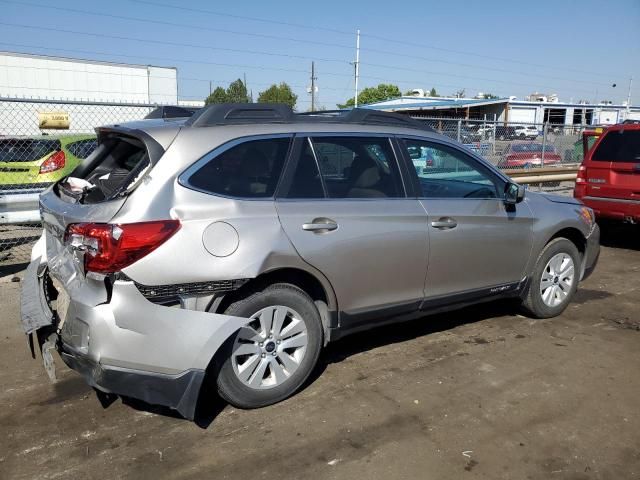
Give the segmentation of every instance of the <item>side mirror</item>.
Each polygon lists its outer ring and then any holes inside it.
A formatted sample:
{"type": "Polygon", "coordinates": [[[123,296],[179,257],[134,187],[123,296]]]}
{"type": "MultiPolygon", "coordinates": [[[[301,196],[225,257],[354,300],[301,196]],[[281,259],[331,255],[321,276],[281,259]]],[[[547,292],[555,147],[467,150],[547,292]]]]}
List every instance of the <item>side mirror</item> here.
{"type": "Polygon", "coordinates": [[[514,205],[520,202],[524,199],[526,188],[522,185],[514,183],[507,183],[505,187],[504,198],[505,204],[510,205],[514,205]]]}

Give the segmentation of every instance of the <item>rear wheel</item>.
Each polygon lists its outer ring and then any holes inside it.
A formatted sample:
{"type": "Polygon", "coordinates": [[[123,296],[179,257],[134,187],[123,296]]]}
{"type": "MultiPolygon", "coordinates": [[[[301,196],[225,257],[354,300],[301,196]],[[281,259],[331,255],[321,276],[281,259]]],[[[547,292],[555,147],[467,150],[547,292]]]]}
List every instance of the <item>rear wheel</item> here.
{"type": "Polygon", "coordinates": [[[304,291],[290,284],[276,284],[232,303],[226,310],[224,314],[251,318],[251,322],[240,330],[227,343],[222,353],[222,362],[217,379],[219,395],[237,408],[256,408],[276,403],[295,393],[303,384],[316,365],[323,342],[323,331],[319,313],[312,300],[304,291]]]}
{"type": "Polygon", "coordinates": [[[530,315],[536,318],[548,318],[557,316],[567,307],[576,291],[579,280],[581,256],[574,243],[564,238],[558,238],[553,240],[544,248],[539,257],[535,267],[526,297],[523,302],[524,307],[530,315]]]}

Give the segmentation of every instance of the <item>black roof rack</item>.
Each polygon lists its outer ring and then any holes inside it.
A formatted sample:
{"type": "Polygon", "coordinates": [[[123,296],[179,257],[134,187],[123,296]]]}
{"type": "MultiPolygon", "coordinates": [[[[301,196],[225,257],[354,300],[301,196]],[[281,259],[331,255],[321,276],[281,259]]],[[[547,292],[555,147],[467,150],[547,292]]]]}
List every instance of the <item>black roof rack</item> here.
{"type": "Polygon", "coordinates": [[[294,113],[290,106],[283,104],[228,104],[214,104],[203,108],[194,114],[185,124],[194,127],[203,127],[221,125],[237,125],[259,123],[326,123],[376,125],[402,127],[434,132],[431,127],[408,116],[395,113],[384,112],[363,108],[356,108],[349,110],[339,110],[299,113],[294,113]]]}

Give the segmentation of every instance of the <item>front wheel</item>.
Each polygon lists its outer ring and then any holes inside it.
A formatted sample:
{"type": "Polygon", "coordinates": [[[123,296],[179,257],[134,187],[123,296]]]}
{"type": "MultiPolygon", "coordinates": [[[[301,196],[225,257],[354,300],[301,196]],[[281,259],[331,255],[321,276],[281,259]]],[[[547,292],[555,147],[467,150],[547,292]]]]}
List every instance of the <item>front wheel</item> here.
{"type": "Polygon", "coordinates": [[[551,241],[542,251],[535,266],[529,286],[523,305],[529,314],[535,318],[547,318],[554,317],[563,312],[570,302],[577,289],[579,278],[581,256],[574,243],[564,238],[558,238],[551,241]]]}
{"type": "Polygon", "coordinates": [[[292,395],[301,387],[316,365],[323,343],[323,330],[319,313],[313,301],[304,291],[290,284],[275,284],[232,303],[226,310],[224,314],[250,318],[250,322],[236,333],[225,345],[217,378],[218,391],[221,397],[238,408],[258,408],[278,402],[292,395]]]}

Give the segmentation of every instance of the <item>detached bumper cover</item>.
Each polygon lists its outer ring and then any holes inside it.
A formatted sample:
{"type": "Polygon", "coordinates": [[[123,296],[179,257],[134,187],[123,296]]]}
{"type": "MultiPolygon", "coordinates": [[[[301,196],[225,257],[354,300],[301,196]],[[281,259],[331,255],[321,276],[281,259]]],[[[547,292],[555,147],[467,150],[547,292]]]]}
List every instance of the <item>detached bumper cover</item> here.
{"type": "Polygon", "coordinates": [[[194,419],[198,397],[205,375],[205,371],[196,369],[187,371],[181,374],[173,375],[155,373],[102,365],[81,354],[62,342],[59,348],[60,355],[66,365],[80,374],[89,385],[103,392],[131,397],[144,401],[150,404],[166,406],[177,410],[181,415],[190,420],[194,419]]]}

